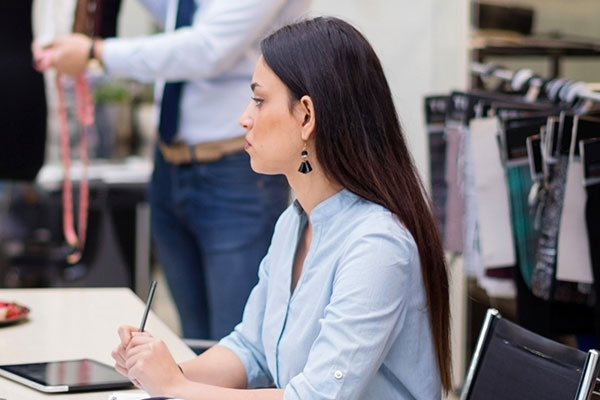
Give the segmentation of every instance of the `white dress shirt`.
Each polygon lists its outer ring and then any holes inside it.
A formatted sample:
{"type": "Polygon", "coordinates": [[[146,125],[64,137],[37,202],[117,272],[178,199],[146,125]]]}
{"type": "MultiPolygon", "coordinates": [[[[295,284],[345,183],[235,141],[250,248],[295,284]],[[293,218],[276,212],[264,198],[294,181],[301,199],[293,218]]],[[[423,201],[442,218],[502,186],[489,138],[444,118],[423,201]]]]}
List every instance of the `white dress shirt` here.
{"type": "Polygon", "coordinates": [[[256,61],[259,55],[259,41],[269,33],[281,26],[301,18],[307,12],[310,0],[196,0],[197,6],[192,26],[174,30],[177,0],[142,0],[146,7],[168,28],[165,33],[131,39],[119,38],[106,40],[103,49],[103,60],[107,73],[114,76],[132,78],[143,81],[186,81],[182,95],[178,139],[190,145],[199,143],[225,139],[242,135],[243,131],[237,121],[250,100],[251,92],[249,86],[256,61]]]}

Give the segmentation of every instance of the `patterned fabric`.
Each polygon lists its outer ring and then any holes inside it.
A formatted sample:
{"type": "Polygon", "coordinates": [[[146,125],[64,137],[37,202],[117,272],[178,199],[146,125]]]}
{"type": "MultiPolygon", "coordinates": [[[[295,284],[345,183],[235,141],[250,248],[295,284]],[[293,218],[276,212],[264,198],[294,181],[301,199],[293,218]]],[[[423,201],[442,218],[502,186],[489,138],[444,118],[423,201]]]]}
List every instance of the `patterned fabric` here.
{"type": "Polygon", "coordinates": [[[543,197],[542,210],[542,216],[535,265],[531,280],[532,292],[537,296],[546,300],[550,300],[556,264],[556,251],[560,219],[565,186],[568,157],[561,155],[555,167],[551,167],[546,189],[543,197]]]}
{"type": "Polygon", "coordinates": [[[560,155],[556,165],[551,168],[547,188],[543,197],[541,223],[535,260],[535,267],[532,275],[531,284],[532,292],[537,296],[545,300],[553,300],[563,302],[590,305],[594,303],[594,296],[589,294],[589,290],[582,292],[578,289],[590,289],[585,285],[580,285],[576,282],[556,281],[556,257],[561,214],[564,200],[568,161],[568,155],[560,155]]]}

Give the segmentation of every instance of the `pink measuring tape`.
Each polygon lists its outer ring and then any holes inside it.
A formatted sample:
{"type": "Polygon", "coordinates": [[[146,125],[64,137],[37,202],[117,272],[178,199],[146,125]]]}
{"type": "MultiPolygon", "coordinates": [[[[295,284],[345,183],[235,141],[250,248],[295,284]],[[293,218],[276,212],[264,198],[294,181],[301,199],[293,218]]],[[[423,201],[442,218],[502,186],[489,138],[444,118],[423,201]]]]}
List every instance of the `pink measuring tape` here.
{"type": "Polygon", "coordinates": [[[82,168],[79,191],[78,230],[75,233],[72,186],[70,172],[71,163],[69,137],[64,89],[60,74],[57,74],[56,80],[59,103],[59,111],[61,154],[63,169],[63,191],[62,195],[63,215],[63,229],[65,238],[68,244],[74,248],[74,252],[67,256],[67,261],[73,265],[81,259],[85,244],[87,224],[89,197],[89,189],[87,175],[88,158],[87,149],[87,132],[94,122],[94,110],[89,85],[83,75],[77,77],[75,82],[76,102],[76,114],[82,131],[80,143],[80,156],[82,168]]]}

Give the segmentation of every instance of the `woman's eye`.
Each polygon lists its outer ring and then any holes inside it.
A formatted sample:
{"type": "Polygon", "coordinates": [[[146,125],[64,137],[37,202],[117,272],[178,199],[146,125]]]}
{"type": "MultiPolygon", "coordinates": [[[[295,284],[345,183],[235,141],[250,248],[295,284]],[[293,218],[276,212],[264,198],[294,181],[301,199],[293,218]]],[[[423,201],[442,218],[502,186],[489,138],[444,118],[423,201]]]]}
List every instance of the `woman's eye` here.
{"type": "Polygon", "coordinates": [[[257,104],[255,105],[260,105],[264,100],[264,99],[256,97],[251,97],[251,99],[257,104]]]}

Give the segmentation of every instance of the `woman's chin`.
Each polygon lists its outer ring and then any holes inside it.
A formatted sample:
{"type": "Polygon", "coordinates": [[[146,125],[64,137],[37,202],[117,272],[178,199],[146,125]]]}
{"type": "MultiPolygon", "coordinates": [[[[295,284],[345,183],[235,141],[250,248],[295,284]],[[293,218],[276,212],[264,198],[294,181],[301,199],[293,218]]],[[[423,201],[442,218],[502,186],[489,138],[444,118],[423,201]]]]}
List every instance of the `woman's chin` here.
{"type": "Polygon", "coordinates": [[[251,169],[255,172],[260,174],[269,175],[274,175],[281,174],[282,172],[261,164],[261,163],[257,162],[253,159],[251,157],[250,163],[251,169]]]}
{"type": "Polygon", "coordinates": [[[250,163],[251,168],[254,172],[262,174],[267,174],[267,173],[264,168],[260,165],[260,163],[255,162],[253,158],[251,158],[250,163]]]}

